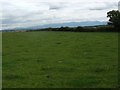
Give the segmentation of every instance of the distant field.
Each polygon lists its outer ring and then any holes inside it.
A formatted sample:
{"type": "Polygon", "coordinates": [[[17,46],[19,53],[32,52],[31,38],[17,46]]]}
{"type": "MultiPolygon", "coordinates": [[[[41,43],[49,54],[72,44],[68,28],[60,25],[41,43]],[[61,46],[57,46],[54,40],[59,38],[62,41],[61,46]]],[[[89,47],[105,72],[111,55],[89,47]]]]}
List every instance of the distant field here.
{"type": "Polygon", "coordinates": [[[99,87],[103,88],[117,87],[118,79],[117,75],[118,75],[117,69],[118,67],[118,33],[110,32],[106,33],[89,32],[47,32],[40,31],[42,32],[4,32],[3,35],[3,39],[2,43],[3,47],[3,88],[22,88],[20,87],[27,88],[65,88],[86,88],[99,87]]]}

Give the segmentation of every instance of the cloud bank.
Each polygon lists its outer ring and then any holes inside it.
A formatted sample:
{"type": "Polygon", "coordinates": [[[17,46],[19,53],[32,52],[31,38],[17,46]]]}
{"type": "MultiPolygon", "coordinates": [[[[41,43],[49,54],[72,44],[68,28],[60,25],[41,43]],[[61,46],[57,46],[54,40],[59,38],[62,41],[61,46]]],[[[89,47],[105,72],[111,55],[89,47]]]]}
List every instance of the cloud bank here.
{"type": "Polygon", "coordinates": [[[1,8],[0,13],[2,24],[2,29],[10,29],[20,27],[27,27],[41,25],[59,23],[75,22],[92,21],[107,21],[106,14],[109,10],[117,9],[118,7],[118,1],[120,0],[99,0],[101,1],[95,0],[3,0],[1,1],[2,10],[1,8]]]}

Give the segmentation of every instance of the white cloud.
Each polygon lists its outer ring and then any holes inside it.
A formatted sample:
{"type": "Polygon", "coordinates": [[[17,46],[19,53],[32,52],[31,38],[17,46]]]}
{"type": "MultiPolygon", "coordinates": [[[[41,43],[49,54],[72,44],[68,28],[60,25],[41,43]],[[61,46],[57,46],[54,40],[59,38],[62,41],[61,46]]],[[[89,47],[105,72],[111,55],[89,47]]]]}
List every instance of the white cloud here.
{"type": "Polygon", "coordinates": [[[72,22],[92,21],[107,21],[106,14],[109,10],[117,9],[117,4],[118,0],[88,0],[90,1],[86,0],[3,0],[1,1],[0,1],[2,4],[2,11],[0,14],[2,13],[3,15],[1,19],[2,19],[3,23],[2,22],[3,28],[10,28],[23,27],[27,27],[31,26],[48,24],[55,23],[72,22]]]}

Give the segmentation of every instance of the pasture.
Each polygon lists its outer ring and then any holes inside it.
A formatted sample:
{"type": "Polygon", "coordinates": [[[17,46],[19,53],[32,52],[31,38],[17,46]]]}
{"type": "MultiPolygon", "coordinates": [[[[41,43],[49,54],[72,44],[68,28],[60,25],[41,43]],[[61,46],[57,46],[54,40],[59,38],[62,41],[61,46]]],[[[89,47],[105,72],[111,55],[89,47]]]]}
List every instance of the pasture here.
{"type": "Polygon", "coordinates": [[[118,33],[112,32],[56,32],[42,31],[36,32],[38,31],[34,32],[3,32],[2,41],[2,47],[3,51],[2,53],[3,83],[3,88],[57,88],[106,88],[117,87],[118,85],[118,33]]]}
{"type": "Polygon", "coordinates": [[[0,32],[0,90],[2,87],[2,32],[0,32]]]}

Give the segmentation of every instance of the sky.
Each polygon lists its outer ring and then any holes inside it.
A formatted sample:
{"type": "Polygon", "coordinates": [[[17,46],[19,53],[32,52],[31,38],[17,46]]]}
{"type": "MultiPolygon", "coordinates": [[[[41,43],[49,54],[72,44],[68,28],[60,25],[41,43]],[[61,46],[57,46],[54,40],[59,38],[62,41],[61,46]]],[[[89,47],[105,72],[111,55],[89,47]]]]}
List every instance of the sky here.
{"type": "Polygon", "coordinates": [[[118,7],[118,1],[120,0],[0,0],[0,20],[0,26],[2,26],[0,29],[10,29],[22,27],[28,27],[41,25],[52,24],[61,23],[76,22],[93,21],[106,21],[108,20],[106,16],[107,16],[107,12],[114,9],[115,11],[118,7]]]}

